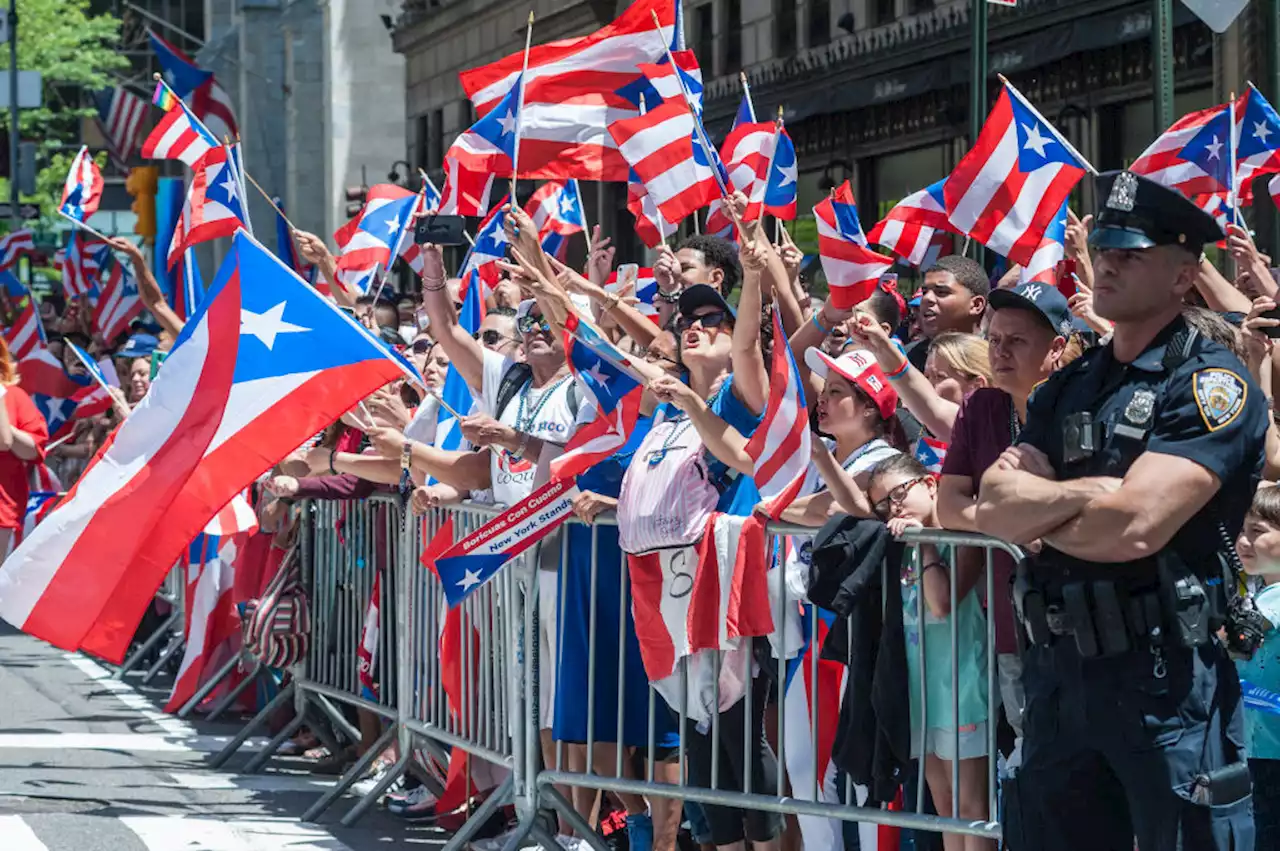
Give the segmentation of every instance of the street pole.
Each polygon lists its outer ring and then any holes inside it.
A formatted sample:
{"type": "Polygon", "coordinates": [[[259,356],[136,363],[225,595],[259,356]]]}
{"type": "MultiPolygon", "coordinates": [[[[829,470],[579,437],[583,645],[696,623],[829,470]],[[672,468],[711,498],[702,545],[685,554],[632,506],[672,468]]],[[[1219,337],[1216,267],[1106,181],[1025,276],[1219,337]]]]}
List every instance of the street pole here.
{"type": "MultiPolygon", "coordinates": [[[[985,121],[987,102],[988,18],[988,0],[971,0],[972,52],[971,63],[970,148],[974,145],[985,121]]],[[[984,247],[980,244],[976,244],[974,257],[980,265],[984,262],[984,247]]]]}
{"type": "Polygon", "coordinates": [[[1174,122],[1174,64],[1172,38],[1172,0],[1153,0],[1152,19],[1153,104],[1154,136],[1159,136],[1174,122]]]}
{"type": "Polygon", "coordinates": [[[10,197],[11,212],[10,216],[13,229],[17,229],[20,223],[18,181],[20,136],[19,131],[17,35],[18,17],[16,7],[17,0],[10,0],[8,15],[9,57],[10,136],[9,143],[10,197]]]}

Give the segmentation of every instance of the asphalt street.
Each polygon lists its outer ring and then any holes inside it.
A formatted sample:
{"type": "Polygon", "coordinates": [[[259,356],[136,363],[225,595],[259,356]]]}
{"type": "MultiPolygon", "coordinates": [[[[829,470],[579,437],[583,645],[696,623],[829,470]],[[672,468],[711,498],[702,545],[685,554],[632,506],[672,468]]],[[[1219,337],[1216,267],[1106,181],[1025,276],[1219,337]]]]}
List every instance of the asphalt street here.
{"type": "Polygon", "coordinates": [[[103,666],[80,654],[67,654],[0,624],[0,851],[371,851],[375,849],[440,847],[445,839],[439,831],[407,825],[376,808],[352,828],[340,828],[338,821],[356,799],[345,797],[321,817],[321,824],[301,824],[300,816],[335,780],[310,774],[299,759],[275,758],[262,773],[251,775],[236,773],[254,754],[253,741],[219,772],[208,768],[212,757],[239,728],[238,718],[211,724],[202,720],[182,721],[160,712],[172,681],[163,675],[144,687],[136,674],[117,682],[103,666]]]}

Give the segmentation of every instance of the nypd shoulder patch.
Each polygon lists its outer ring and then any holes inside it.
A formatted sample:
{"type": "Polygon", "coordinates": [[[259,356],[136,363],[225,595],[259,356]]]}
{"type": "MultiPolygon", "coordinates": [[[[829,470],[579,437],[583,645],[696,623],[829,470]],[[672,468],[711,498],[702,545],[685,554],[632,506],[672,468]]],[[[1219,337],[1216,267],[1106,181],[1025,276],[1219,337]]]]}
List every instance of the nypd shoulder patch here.
{"type": "Polygon", "coordinates": [[[1215,431],[1228,425],[1239,415],[1245,404],[1247,397],[1247,385],[1234,373],[1226,369],[1212,368],[1196,372],[1193,377],[1193,391],[1200,414],[1207,428],[1211,431],[1215,431]]]}

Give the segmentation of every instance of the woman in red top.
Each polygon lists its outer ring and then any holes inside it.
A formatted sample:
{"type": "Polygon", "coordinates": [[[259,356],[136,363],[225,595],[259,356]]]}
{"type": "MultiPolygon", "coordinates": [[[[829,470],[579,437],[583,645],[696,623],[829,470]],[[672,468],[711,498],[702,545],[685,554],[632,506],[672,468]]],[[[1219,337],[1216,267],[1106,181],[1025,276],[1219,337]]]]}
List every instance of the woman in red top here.
{"type": "Polygon", "coordinates": [[[0,406],[0,554],[7,554],[15,531],[21,527],[29,492],[28,467],[34,462],[42,461],[48,436],[46,422],[27,393],[17,386],[19,379],[16,366],[4,341],[0,337],[0,394],[4,402],[0,406]]]}

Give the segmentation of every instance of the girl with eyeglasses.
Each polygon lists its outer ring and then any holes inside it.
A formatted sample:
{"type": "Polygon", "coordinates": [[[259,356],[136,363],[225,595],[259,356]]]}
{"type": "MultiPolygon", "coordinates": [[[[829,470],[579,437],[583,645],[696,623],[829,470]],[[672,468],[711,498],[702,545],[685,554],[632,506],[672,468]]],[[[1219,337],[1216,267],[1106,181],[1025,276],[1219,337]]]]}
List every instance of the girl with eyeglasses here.
{"type": "MultiPolygon", "coordinates": [[[[903,615],[910,701],[913,758],[925,758],[925,777],[939,816],[978,821],[987,821],[986,755],[988,707],[986,641],[986,620],[976,587],[984,572],[957,561],[957,575],[951,576],[949,547],[924,544],[905,549],[901,574],[903,615]],[[959,812],[952,813],[952,763],[959,758],[959,812]],[[952,681],[952,653],[958,658],[958,677],[952,681]],[[958,691],[958,716],[952,715],[953,691],[958,691]],[[951,582],[955,582],[956,611],[951,611],[951,582]],[[951,642],[953,617],[958,638],[955,648],[951,642]],[[924,742],[920,738],[922,725],[927,728],[924,742]],[[925,692],[921,695],[922,662],[925,692]]],[[[872,509],[896,537],[911,529],[939,528],[936,479],[913,457],[901,453],[877,463],[869,473],[869,493],[872,509]]],[[[984,851],[995,848],[989,839],[945,834],[942,842],[947,851],[984,851]]]]}

